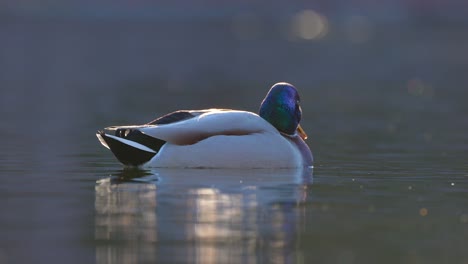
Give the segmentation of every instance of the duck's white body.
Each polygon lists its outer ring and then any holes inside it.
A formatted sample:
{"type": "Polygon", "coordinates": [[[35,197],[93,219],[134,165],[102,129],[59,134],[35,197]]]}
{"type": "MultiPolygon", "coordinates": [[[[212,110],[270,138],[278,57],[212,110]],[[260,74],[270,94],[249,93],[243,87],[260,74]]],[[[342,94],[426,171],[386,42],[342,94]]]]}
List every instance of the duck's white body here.
{"type": "Polygon", "coordinates": [[[192,168],[294,168],[312,166],[312,155],[307,145],[297,134],[291,136],[282,134],[266,120],[252,112],[220,109],[209,109],[198,111],[186,111],[194,117],[163,124],[151,124],[140,126],[131,126],[111,127],[106,130],[128,129],[137,130],[145,135],[165,141],[161,148],[156,151],[144,145],[119,137],[102,133],[97,135],[103,145],[109,148],[106,139],[110,138],[143,151],[156,153],[150,160],[140,166],[145,167],[192,168]]]}
{"type": "Polygon", "coordinates": [[[295,168],[303,166],[303,162],[299,152],[294,147],[292,143],[276,134],[261,133],[257,135],[235,136],[229,136],[221,135],[211,137],[196,144],[190,145],[177,145],[169,143],[165,144],[154,158],[152,158],[146,166],[157,167],[220,168],[295,168]]]}

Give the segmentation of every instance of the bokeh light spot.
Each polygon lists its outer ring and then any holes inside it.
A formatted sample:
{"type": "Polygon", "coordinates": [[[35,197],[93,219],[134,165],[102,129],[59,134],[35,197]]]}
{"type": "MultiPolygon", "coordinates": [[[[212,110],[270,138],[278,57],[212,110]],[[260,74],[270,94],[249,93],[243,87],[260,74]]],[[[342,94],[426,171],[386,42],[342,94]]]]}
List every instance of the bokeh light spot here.
{"type": "Polygon", "coordinates": [[[424,208],[421,208],[419,211],[420,216],[427,216],[428,212],[428,209],[424,208]]]}
{"type": "Polygon", "coordinates": [[[466,224],[464,223],[468,223],[468,214],[462,214],[460,217],[460,222],[466,224]]]}
{"type": "Polygon", "coordinates": [[[329,27],[327,18],[313,10],[303,10],[295,15],[292,20],[292,31],[295,37],[306,40],[315,40],[323,38],[328,32],[329,27]]]}
{"type": "Polygon", "coordinates": [[[397,126],[394,124],[393,123],[389,123],[388,125],[387,123],[387,131],[392,134],[394,134],[397,130],[397,126]]]}
{"type": "Polygon", "coordinates": [[[434,93],[434,91],[433,87],[424,82],[420,79],[416,78],[409,80],[407,84],[407,89],[409,94],[416,96],[433,97],[434,93]]]}
{"type": "Polygon", "coordinates": [[[322,204],[321,206],[321,210],[324,211],[328,211],[329,207],[329,205],[327,204],[322,204]]]}
{"type": "Polygon", "coordinates": [[[431,142],[433,137],[431,133],[427,132],[423,134],[423,136],[424,140],[429,142],[430,140],[431,142]]]}

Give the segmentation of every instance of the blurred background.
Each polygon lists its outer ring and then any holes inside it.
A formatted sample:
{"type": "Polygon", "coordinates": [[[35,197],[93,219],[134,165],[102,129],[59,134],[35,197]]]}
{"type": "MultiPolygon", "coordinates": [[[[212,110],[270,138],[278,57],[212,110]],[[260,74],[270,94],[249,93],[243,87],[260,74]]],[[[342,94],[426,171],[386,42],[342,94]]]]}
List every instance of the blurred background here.
{"type": "MultiPolygon", "coordinates": [[[[95,130],[112,125],[145,123],[160,115],[176,110],[218,107],[242,109],[256,112],[264,95],[275,82],[286,81],[295,85],[301,94],[303,114],[303,126],[309,135],[308,143],[315,156],[314,182],[310,190],[316,200],[308,201],[302,209],[319,215],[319,226],[315,227],[310,220],[298,221],[310,228],[297,235],[305,242],[294,250],[301,250],[302,261],[327,259],[334,263],[373,262],[383,257],[394,263],[468,263],[463,247],[467,233],[468,212],[464,195],[467,189],[468,111],[468,1],[428,0],[275,1],[255,0],[225,1],[197,0],[193,1],[103,0],[64,1],[2,0],[0,4],[0,104],[1,121],[0,184],[0,263],[55,258],[116,263],[120,252],[133,249],[93,234],[102,217],[99,203],[108,199],[96,185],[96,181],[121,167],[94,137],[95,130]],[[364,225],[359,231],[348,225],[337,237],[353,246],[344,249],[326,235],[341,225],[336,215],[364,225]],[[350,217],[349,204],[382,213],[376,218],[387,224],[380,229],[365,221],[359,211],[350,217]],[[394,205],[388,199],[380,212],[374,195],[398,200],[419,184],[424,191],[394,205]],[[373,186],[368,177],[374,176],[391,178],[366,194],[353,199],[365,187],[373,186]],[[434,206],[440,216],[421,226],[421,216],[426,216],[428,204],[434,206]],[[392,224],[400,219],[411,223],[406,234],[396,232],[392,224]],[[385,235],[358,240],[370,229],[385,235]],[[307,254],[308,244],[318,246],[323,254],[307,254]],[[371,247],[383,239],[390,251],[371,247]],[[400,180],[409,178],[417,182],[402,187],[400,180]],[[360,187],[347,189],[351,183],[363,179],[360,187]],[[324,238],[327,242],[321,246],[314,236],[324,238]],[[395,246],[394,241],[409,241],[403,246],[395,246]],[[393,211],[402,206],[408,210],[393,211]],[[375,254],[367,255],[370,247],[375,254]]],[[[128,261],[136,261],[131,253],[128,261]]]]}
{"type": "Polygon", "coordinates": [[[0,3],[0,82],[4,132],[11,137],[34,126],[36,133],[52,133],[56,143],[62,138],[62,146],[68,142],[66,135],[99,124],[96,128],[120,122],[143,123],[161,114],[178,109],[216,107],[230,107],[256,111],[263,96],[272,84],[279,81],[289,81],[299,88],[303,98],[303,108],[311,122],[303,123],[311,134],[311,144],[326,156],[329,145],[320,143],[324,140],[339,141],[355,132],[357,137],[370,129],[374,137],[391,139],[407,132],[411,140],[432,143],[459,139],[445,132],[466,128],[466,105],[464,101],[467,81],[468,55],[468,5],[465,1],[417,0],[381,1],[377,2],[361,0],[343,2],[329,1],[297,1],[293,3],[278,1],[147,1],[57,1],[5,0],[0,3]],[[330,131],[342,131],[339,138],[326,138],[330,131]],[[45,129],[54,125],[52,132],[45,129]],[[314,135],[321,139],[314,142],[314,135]]]}

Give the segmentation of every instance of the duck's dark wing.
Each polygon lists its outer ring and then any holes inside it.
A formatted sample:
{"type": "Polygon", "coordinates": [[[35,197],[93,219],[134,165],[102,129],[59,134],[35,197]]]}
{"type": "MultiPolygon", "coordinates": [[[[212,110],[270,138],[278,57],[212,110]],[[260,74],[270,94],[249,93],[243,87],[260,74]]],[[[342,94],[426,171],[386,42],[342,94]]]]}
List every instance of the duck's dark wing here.
{"type": "Polygon", "coordinates": [[[139,128],[158,125],[164,125],[183,121],[197,116],[205,112],[204,110],[196,111],[181,110],[170,113],[156,119],[144,125],[138,126],[116,126],[105,128],[104,131],[98,131],[97,136],[101,143],[112,151],[119,161],[126,165],[137,166],[146,162],[156,155],[156,154],[167,141],[153,137],[142,133],[139,128]]]}
{"type": "Polygon", "coordinates": [[[154,120],[146,124],[149,125],[160,125],[173,123],[189,119],[199,115],[203,111],[196,111],[180,110],[165,115],[154,120]]]}
{"type": "Polygon", "coordinates": [[[180,110],[169,113],[154,120],[144,125],[161,125],[177,123],[178,122],[183,121],[196,117],[200,116],[200,115],[212,112],[220,113],[225,112],[234,111],[236,110],[228,109],[206,109],[202,110],[180,110]]]}

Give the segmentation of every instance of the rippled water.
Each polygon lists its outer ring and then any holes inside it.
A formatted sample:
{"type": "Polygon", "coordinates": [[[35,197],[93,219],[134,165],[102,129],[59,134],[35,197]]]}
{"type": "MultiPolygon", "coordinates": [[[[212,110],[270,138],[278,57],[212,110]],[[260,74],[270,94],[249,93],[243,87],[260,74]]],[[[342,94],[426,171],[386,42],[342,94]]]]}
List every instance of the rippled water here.
{"type": "Polygon", "coordinates": [[[133,177],[132,172],[120,171],[113,176],[98,181],[95,190],[95,223],[96,257],[99,262],[118,262],[123,259],[131,262],[142,261],[169,261],[211,263],[235,262],[254,263],[258,262],[279,263],[291,262],[298,263],[322,262],[345,263],[379,262],[398,263],[440,262],[455,263],[460,260],[466,261],[465,244],[468,216],[462,209],[466,202],[463,197],[468,186],[461,177],[450,182],[442,177],[433,175],[415,176],[368,171],[364,173],[351,172],[346,177],[328,174],[326,170],[321,170],[324,175],[313,175],[313,171],[276,171],[156,170],[146,172],[144,176],[130,181],[125,177],[133,177]]]}
{"type": "MultiPolygon", "coordinates": [[[[321,57],[327,71],[336,68],[334,81],[321,82],[304,68],[305,75],[293,71],[273,77],[268,72],[277,65],[273,59],[266,61],[269,66],[262,73],[261,68],[242,68],[242,73],[251,72],[250,81],[233,80],[208,67],[207,74],[183,72],[199,66],[198,54],[192,59],[183,54],[184,71],[178,73],[177,62],[172,60],[171,69],[151,79],[130,74],[132,67],[127,61],[134,53],[158,55],[161,48],[175,55],[178,48],[154,40],[144,42],[151,27],[125,31],[126,39],[136,38],[146,49],[124,46],[101,55],[119,31],[77,24],[55,26],[24,22],[2,25],[2,33],[12,37],[2,42],[2,92],[0,108],[2,112],[0,166],[0,263],[30,263],[51,261],[71,263],[163,263],[167,262],[236,263],[467,263],[468,212],[467,117],[465,77],[449,78],[466,69],[461,58],[435,52],[443,45],[457,51],[464,49],[454,43],[465,38],[438,39],[439,46],[425,46],[428,53],[440,56],[405,56],[406,43],[419,43],[416,37],[396,47],[384,42],[373,43],[377,49],[393,50],[396,54],[376,54],[366,49],[347,50],[391,65],[377,69],[366,60],[356,64],[356,71],[364,74],[350,80],[343,77],[340,59],[334,57],[342,48],[331,39],[330,46],[304,46],[283,42],[269,48],[281,54],[284,47],[298,56],[325,49],[321,57]],[[107,150],[100,145],[94,134],[97,129],[111,125],[147,122],[157,116],[178,109],[229,107],[255,111],[269,86],[277,78],[296,83],[301,93],[304,113],[303,126],[310,136],[308,142],[315,156],[314,170],[297,171],[285,170],[124,170],[107,150]],[[376,73],[391,71],[394,56],[418,69],[412,72],[409,66],[388,79],[376,73]],[[115,63],[118,53],[125,52],[123,64],[115,63]],[[254,76],[256,70],[271,79],[254,76]],[[442,69],[452,69],[444,75],[442,69]],[[81,41],[78,49],[74,40],[81,41]]],[[[207,54],[212,38],[197,39],[197,47],[207,54]]],[[[206,36],[221,30],[202,24],[191,29],[203,31],[206,36]]],[[[251,43],[237,51],[244,55],[261,50],[251,43]]],[[[221,58],[213,59],[208,56],[206,63],[216,65],[221,58]]],[[[146,69],[159,62],[152,61],[138,67],[146,69]]],[[[217,43],[223,43],[223,38],[214,36],[217,43]]],[[[296,65],[294,57],[287,62],[296,65]]]]}

